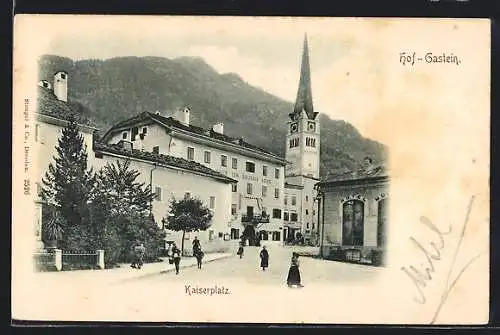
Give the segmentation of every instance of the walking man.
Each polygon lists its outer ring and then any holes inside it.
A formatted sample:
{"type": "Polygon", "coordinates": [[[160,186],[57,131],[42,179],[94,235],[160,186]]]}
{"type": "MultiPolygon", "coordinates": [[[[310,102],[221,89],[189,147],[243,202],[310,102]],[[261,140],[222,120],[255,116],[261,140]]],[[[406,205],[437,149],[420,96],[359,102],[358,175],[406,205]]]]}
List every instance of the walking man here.
{"type": "Polygon", "coordinates": [[[145,252],[145,248],[143,244],[144,243],[137,242],[134,248],[134,259],[131,265],[131,267],[138,269],[141,269],[143,265],[143,260],[145,252]]]}
{"type": "Polygon", "coordinates": [[[175,243],[174,242],[172,249],[172,256],[175,267],[176,273],[178,276],[179,272],[181,256],[181,250],[177,247],[175,243]]]}
{"type": "Polygon", "coordinates": [[[192,243],[193,249],[193,256],[195,256],[198,251],[201,251],[201,246],[200,242],[197,237],[196,235],[192,243]]]}
{"type": "Polygon", "coordinates": [[[195,256],[197,260],[198,269],[201,269],[202,265],[202,260],[204,256],[204,252],[200,249],[199,248],[196,252],[195,256]]]}
{"type": "Polygon", "coordinates": [[[264,245],[260,253],[261,262],[260,265],[262,268],[264,272],[268,266],[269,258],[269,254],[265,246],[264,245]]]}

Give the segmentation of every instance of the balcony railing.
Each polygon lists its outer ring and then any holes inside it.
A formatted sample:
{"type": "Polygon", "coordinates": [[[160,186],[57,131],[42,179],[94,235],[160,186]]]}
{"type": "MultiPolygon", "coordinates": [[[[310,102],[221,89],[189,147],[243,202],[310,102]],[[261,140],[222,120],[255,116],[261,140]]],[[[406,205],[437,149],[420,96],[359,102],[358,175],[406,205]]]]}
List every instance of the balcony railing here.
{"type": "Polygon", "coordinates": [[[252,216],[246,215],[242,215],[241,222],[246,223],[269,223],[270,218],[269,214],[262,213],[264,214],[260,215],[250,215],[252,216]]]}

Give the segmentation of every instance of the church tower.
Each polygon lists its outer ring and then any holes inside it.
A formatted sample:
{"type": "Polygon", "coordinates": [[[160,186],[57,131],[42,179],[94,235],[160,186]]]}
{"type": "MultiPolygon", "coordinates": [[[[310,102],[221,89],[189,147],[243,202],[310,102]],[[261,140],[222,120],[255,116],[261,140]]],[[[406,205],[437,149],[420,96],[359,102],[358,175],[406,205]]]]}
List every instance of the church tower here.
{"type": "Polygon", "coordinates": [[[314,111],[312,95],[310,72],[309,55],[307,35],[305,35],[304,40],[299,84],[294,109],[289,115],[288,127],[286,139],[286,160],[290,162],[286,167],[285,172],[285,176],[301,176],[319,179],[320,159],[320,129],[318,113],[314,111]]]}

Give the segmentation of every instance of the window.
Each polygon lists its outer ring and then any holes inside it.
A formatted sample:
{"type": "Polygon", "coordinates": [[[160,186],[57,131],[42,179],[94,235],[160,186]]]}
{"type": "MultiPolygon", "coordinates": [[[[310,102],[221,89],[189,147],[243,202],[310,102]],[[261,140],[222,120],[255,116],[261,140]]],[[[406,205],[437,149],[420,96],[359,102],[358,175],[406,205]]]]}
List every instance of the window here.
{"type": "Polygon", "coordinates": [[[306,229],[309,229],[310,228],[310,224],[308,222],[306,225],[306,229]]]}
{"type": "Polygon", "coordinates": [[[289,142],[289,147],[291,148],[298,147],[299,145],[299,138],[293,138],[295,139],[290,139],[289,142]]]}
{"type": "Polygon", "coordinates": [[[159,154],[159,146],[154,146],[152,151],[153,151],[154,154],[159,154]]]}
{"type": "Polygon", "coordinates": [[[215,200],[216,200],[214,196],[211,196],[210,198],[209,207],[210,209],[214,209],[215,207],[215,200]]]}
{"type": "Polygon", "coordinates": [[[288,201],[288,198],[285,194],[284,201],[284,205],[287,205],[288,201]]]}
{"type": "Polygon", "coordinates": [[[209,151],[204,151],[204,162],[208,164],[210,164],[211,160],[211,152],[209,151]]]}
{"type": "Polygon", "coordinates": [[[295,222],[297,222],[297,213],[291,213],[290,216],[290,221],[295,222]]]}
{"type": "Polygon", "coordinates": [[[273,209],[272,216],[274,218],[281,219],[281,209],[273,209]]]}
{"type": "Polygon", "coordinates": [[[193,159],[194,161],[194,148],[192,147],[188,147],[187,150],[187,159],[192,161],[193,159]]]}
{"type": "Polygon", "coordinates": [[[246,171],[249,172],[254,173],[255,171],[255,163],[251,162],[246,162],[246,171]]]}
{"type": "Polygon", "coordinates": [[[159,201],[163,200],[162,199],[162,191],[161,187],[156,187],[155,190],[155,199],[159,201]]]}
{"type": "Polygon", "coordinates": [[[263,240],[267,241],[269,239],[268,234],[268,232],[266,231],[261,231],[261,235],[262,239],[263,240]]]}
{"type": "Polygon", "coordinates": [[[363,246],[364,224],[364,203],[359,200],[350,200],[343,203],[342,214],[342,235],[343,245],[350,246],[363,246]]]}
{"type": "Polygon", "coordinates": [[[292,205],[295,206],[296,204],[296,196],[292,196],[292,205]]]}
{"type": "Polygon", "coordinates": [[[221,155],[221,166],[226,167],[227,167],[227,156],[225,155],[221,155]]]}
{"type": "Polygon", "coordinates": [[[35,126],[35,130],[34,134],[35,142],[38,142],[39,125],[40,124],[36,124],[35,126]]]}
{"type": "Polygon", "coordinates": [[[279,188],[275,188],[275,196],[273,196],[277,199],[278,199],[280,194],[279,190],[280,192],[279,188]]]}
{"type": "Polygon", "coordinates": [[[213,230],[209,230],[209,239],[210,241],[214,239],[214,231],[213,230]]]}
{"type": "Polygon", "coordinates": [[[237,192],[237,184],[232,184],[232,192],[237,192]]]}
{"type": "Polygon", "coordinates": [[[267,166],[263,165],[263,167],[261,168],[263,168],[262,172],[263,176],[267,176],[267,166]]]}
{"type": "Polygon", "coordinates": [[[312,224],[312,228],[314,231],[315,227],[315,223],[312,224]]]}
{"type": "Polygon", "coordinates": [[[275,178],[278,179],[280,178],[280,170],[277,168],[275,168],[275,178]]]}
{"type": "Polygon", "coordinates": [[[285,212],[283,213],[284,221],[289,221],[289,213],[288,212],[285,212]]]}
{"type": "Polygon", "coordinates": [[[143,127],[142,129],[142,133],[145,134],[147,133],[147,127],[143,127]]]}
{"type": "Polygon", "coordinates": [[[138,127],[133,127],[131,133],[131,140],[134,141],[136,140],[136,136],[138,135],[138,127]]]}
{"type": "Polygon", "coordinates": [[[253,217],[254,213],[254,209],[253,206],[247,206],[246,213],[247,217],[253,217]]]}
{"type": "Polygon", "coordinates": [[[307,195],[306,194],[305,201],[308,202],[309,200],[309,199],[307,195]]]}
{"type": "Polygon", "coordinates": [[[231,207],[231,215],[236,215],[237,213],[237,206],[236,204],[232,204],[231,207]]]}
{"type": "Polygon", "coordinates": [[[309,213],[308,209],[306,209],[305,212],[306,215],[310,214],[309,213]]]}
{"type": "Polygon", "coordinates": [[[191,193],[189,192],[185,192],[184,197],[184,199],[189,199],[191,197],[191,193]]]}
{"type": "Polygon", "coordinates": [[[267,186],[262,186],[262,197],[266,197],[267,195],[267,186]]]}
{"type": "Polygon", "coordinates": [[[251,195],[253,192],[253,187],[252,189],[253,185],[251,183],[247,183],[247,194],[251,195]]]}
{"type": "Polygon", "coordinates": [[[316,215],[316,211],[313,209],[312,215],[316,215]]]}
{"type": "Polygon", "coordinates": [[[238,165],[238,161],[237,158],[232,158],[232,167],[233,169],[237,169],[238,165]]]}
{"type": "Polygon", "coordinates": [[[307,137],[306,140],[306,146],[311,147],[316,147],[315,144],[315,140],[316,139],[312,138],[307,137]]]}
{"type": "Polygon", "coordinates": [[[122,135],[122,139],[127,139],[128,133],[127,132],[123,132],[122,135]]]}
{"type": "Polygon", "coordinates": [[[239,229],[231,228],[231,239],[238,239],[240,238],[239,229]]]}
{"type": "Polygon", "coordinates": [[[219,238],[222,238],[223,237],[223,233],[221,232],[219,232],[218,235],[219,238]]]}
{"type": "Polygon", "coordinates": [[[62,79],[66,79],[66,75],[63,73],[62,72],[61,77],[62,79]]]}
{"type": "Polygon", "coordinates": [[[279,231],[275,231],[273,232],[272,233],[272,240],[275,241],[280,241],[280,233],[279,231]]]}

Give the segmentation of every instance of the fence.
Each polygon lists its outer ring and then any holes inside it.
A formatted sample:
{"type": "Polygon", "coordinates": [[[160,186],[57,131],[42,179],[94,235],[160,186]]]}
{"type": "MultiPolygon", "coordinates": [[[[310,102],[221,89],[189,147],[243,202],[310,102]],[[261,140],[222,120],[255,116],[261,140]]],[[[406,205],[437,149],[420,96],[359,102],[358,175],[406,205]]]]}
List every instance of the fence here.
{"type": "Polygon", "coordinates": [[[70,270],[93,269],[104,269],[104,250],[98,250],[94,252],[78,251],[63,251],[59,249],[50,249],[48,250],[39,251],[34,254],[35,269],[38,271],[53,271],[70,270]]]}
{"type": "Polygon", "coordinates": [[[42,251],[35,252],[33,256],[34,256],[34,262],[35,270],[38,271],[53,271],[57,270],[56,263],[56,252],[53,250],[50,251],[46,250],[40,250],[42,251]]]}

